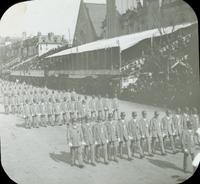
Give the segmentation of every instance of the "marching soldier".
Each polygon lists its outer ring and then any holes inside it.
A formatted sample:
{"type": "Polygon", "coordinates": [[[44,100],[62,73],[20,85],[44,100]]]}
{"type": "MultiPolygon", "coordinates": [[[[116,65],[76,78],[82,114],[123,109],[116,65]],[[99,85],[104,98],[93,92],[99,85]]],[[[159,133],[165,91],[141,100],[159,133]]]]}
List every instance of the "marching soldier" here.
{"type": "Polygon", "coordinates": [[[20,92],[18,91],[15,97],[15,102],[16,106],[15,110],[17,114],[20,114],[20,92]]]}
{"type": "Polygon", "coordinates": [[[125,115],[126,116],[124,112],[122,112],[120,116],[121,116],[121,118],[118,122],[118,134],[117,132],[119,145],[120,158],[123,158],[123,144],[125,144],[128,152],[127,151],[128,156],[128,160],[130,161],[132,160],[131,156],[130,145],[129,133],[128,128],[128,123],[125,119],[125,115]]]}
{"type": "Polygon", "coordinates": [[[31,110],[33,125],[33,127],[39,128],[40,116],[39,117],[40,110],[39,106],[35,99],[33,99],[33,102],[31,106],[31,110]]]}
{"type": "Polygon", "coordinates": [[[74,166],[75,164],[75,153],[77,152],[79,167],[79,168],[83,168],[84,167],[83,163],[82,154],[82,146],[83,136],[81,126],[77,124],[73,115],[71,115],[71,121],[72,125],[70,126],[69,127],[67,133],[68,144],[69,144],[71,156],[71,166],[74,166]]]}
{"type": "Polygon", "coordinates": [[[94,123],[90,122],[89,121],[88,115],[85,116],[85,121],[83,121],[82,125],[83,139],[84,151],[87,161],[87,162],[91,161],[91,165],[96,166],[95,161],[95,143],[94,136],[93,132],[94,133],[93,129],[94,123]]]}
{"type": "Polygon", "coordinates": [[[40,120],[41,126],[47,127],[46,117],[47,115],[47,111],[46,106],[44,102],[44,98],[42,98],[41,101],[40,105],[39,103],[40,111],[40,120]]]}
{"type": "Polygon", "coordinates": [[[111,103],[110,105],[110,100],[108,94],[106,94],[106,98],[104,98],[102,104],[103,102],[104,116],[106,120],[108,118],[108,114],[110,113],[111,106],[110,108],[111,103]]]}
{"type": "Polygon", "coordinates": [[[55,124],[59,125],[60,127],[62,125],[61,112],[59,99],[56,99],[56,103],[54,103],[54,107],[55,119],[55,124]]]}
{"type": "Polygon", "coordinates": [[[185,173],[187,169],[187,160],[188,156],[191,156],[192,161],[194,159],[195,147],[194,134],[191,121],[189,119],[186,123],[186,129],[183,130],[182,140],[184,153],[183,165],[183,169],[185,173]]]}
{"type": "Polygon", "coordinates": [[[102,117],[98,117],[98,118],[97,122],[98,121],[94,126],[94,135],[96,147],[96,150],[97,162],[101,161],[100,160],[100,150],[103,149],[104,164],[108,165],[108,159],[107,150],[108,136],[107,129],[104,123],[101,118],[102,117]]]}
{"type": "Polygon", "coordinates": [[[139,122],[140,131],[141,137],[141,146],[143,151],[144,149],[144,144],[146,140],[146,143],[149,156],[153,156],[151,146],[151,140],[149,130],[150,125],[150,121],[148,120],[147,119],[147,113],[146,111],[142,111],[142,117],[139,122]]]}
{"type": "Polygon", "coordinates": [[[28,98],[27,100],[26,98],[25,103],[23,107],[23,113],[25,121],[25,127],[27,128],[31,128],[32,117],[31,113],[30,104],[28,102],[28,98]]]}
{"type": "Polygon", "coordinates": [[[103,104],[101,96],[99,95],[97,100],[96,103],[97,116],[102,118],[100,119],[103,119],[103,104]]]}
{"type": "Polygon", "coordinates": [[[200,138],[197,132],[198,128],[200,128],[200,124],[198,112],[197,108],[193,108],[192,111],[190,118],[193,128],[194,133],[195,141],[196,144],[200,144],[199,139],[200,141],[199,137],[200,138]]]}
{"type": "Polygon", "coordinates": [[[90,117],[90,113],[88,101],[87,97],[86,95],[84,100],[82,100],[82,111],[83,117],[88,116],[86,117],[90,117]]]}
{"type": "Polygon", "coordinates": [[[7,92],[5,90],[4,95],[4,109],[6,114],[9,114],[9,97],[7,92]]]}
{"type": "Polygon", "coordinates": [[[109,113],[108,116],[108,122],[107,120],[106,124],[108,135],[108,158],[111,159],[112,157],[112,149],[113,151],[113,161],[118,162],[117,157],[118,143],[118,139],[117,122],[112,119],[112,113],[109,113]]]}
{"type": "Polygon", "coordinates": [[[160,146],[161,150],[161,154],[163,155],[167,155],[166,154],[164,147],[163,138],[161,127],[161,122],[159,118],[159,114],[156,110],[154,113],[154,117],[150,120],[150,135],[152,139],[152,152],[155,153],[156,143],[157,138],[159,141],[160,146]]]}
{"type": "Polygon", "coordinates": [[[93,95],[89,102],[89,107],[91,114],[91,118],[94,120],[96,117],[97,116],[96,111],[96,100],[94,95],[93,95]]]}
{"type": "Polygon", "coordinates": [[[54,119],[55,113],[54,115],[54,110],[52,100],[50,97],[48,101],[46,104],[47,116],[47,120],[50,125],[53,126],[55,125],[54,119]]]}
{"type": "Polygon", "coordinates": [[[171,115],[171,113],[168,109],[166,112],[166,116],[162,118],[162,125],[163,141],[165,146],[166,144],[166,139],[169,138],[170,140],[172,151],[174,155],[176,152],[174,140],[174,130],[175,130],[173,122],[171,115]]]}
{"type": "Polygon", "coordinates": [[[82,118],[82,105],[81,96],[78,96],[78,97],[75,102],[75,110],[77,114],[77,118],[82,118]]]}
{"type": "Polygon", "coordinates": [[[113,115],[114,119],[119,119],[119,103],[116,92],[113,99],[112,98],[112,103],[113,115]]]}
{"type": "Polygon", "coordinates": [[[185,107],[182,115],[182,119],[183,129],[186,129],[187,125],[186,126],[187,122],[188,121],[190,120],[189,112],[189,108],[187,107],[185,107]]]}
{"type": "Polygon", "coordinates": [[[182,143],[182,139],[183,125],[182,117],[181,113],[181,109],[179,108],[177,108],[173,117],[173,122],[175,130],[175,139],[176,141],[178,137],[179,138],[181,149],[183,149],[182,143]]]}
{"type": "Polygon", "coordinates": [[[77,113],[75,111],[75,102],[72,97],[71,100],[68,101],[68,109],[70,113],[74,113],[73,117],[74,115],[76,119],[76,115],[77,113]]]}
{"type": "Polygon", "coordinates": [[[69,117],[68,106],[66,97],[65,96],[62,102],[61,103],[61,104],[62,118],[63,116],[62,120],[63,118],[63,123],[65,124],[69,121],[69,117]]]}
{"type": "Polygon", "coordinates": [[[10,100],[11,113],[14,114],[15,114],[15,98],[14,93],[11,93],[10,100]]]}
{"type": "Polygon", "coordinates": [[[140,129],[137,118],[137,114],[136,112],[132,112],[132,117],[131,122],[130,120],[128,127],[129,125],[129,137],[131,141],[131,146],[132,156],[134,156],[135,149],[134,151],[135,146],[137,146],[139,150],[140,158],[143,158],[144,157],[144,153],[142,149],[140,140],[141,138],[140,129]]]}
{"type": "Polygon", "coordinates": [[[74,88],[73,88],[71,92],[71,97],[73,101],[74,99],[74,102],[77,98],[77,94],[74,88]]]}

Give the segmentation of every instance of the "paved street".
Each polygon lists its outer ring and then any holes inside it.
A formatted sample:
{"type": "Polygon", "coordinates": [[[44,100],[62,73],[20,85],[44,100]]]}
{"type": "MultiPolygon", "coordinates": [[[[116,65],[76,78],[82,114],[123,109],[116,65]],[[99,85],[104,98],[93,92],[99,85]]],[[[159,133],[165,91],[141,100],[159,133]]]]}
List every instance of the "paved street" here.
{"type": "MultiPolygon", "coordinates": [[[[167,156],[160,156],[159,153],[153,157],[146,157],[141,160],[136,158],[131,162],[124,160],[120,160],[118,164],[113,162],[111,162],[108,166],[101,163],[95,167],[88,165],[83,169],[78,169],[80,168],[70,166],[70,158],[69,149],[66,143],[66,126],[58,127],[48,127],[46,128],[42,127],[38,129],[25,129],[21,118],[14,115],[5,115],[3,112],[3,106],[0,104],[0,125],[2,164],[4,169],[10,178],[16,182],[22,184],[62,184],[66,183],[71,184],[131,184],[135,183],[138,184],[170,184],[179,183],[191,176],[191,172],[184,174],[182,171],[183,154],[179,153],[175,155],[171,154],[169,149],[167,156]]],[[[130,114],[130,112],[134,110],[139,111],[146,109],[152,113],[155,108],[147,106],[126,102],[120,102],[122,110],[130,114]]],[[[190,165],[189,171],[193,171],[190,165]]]]}

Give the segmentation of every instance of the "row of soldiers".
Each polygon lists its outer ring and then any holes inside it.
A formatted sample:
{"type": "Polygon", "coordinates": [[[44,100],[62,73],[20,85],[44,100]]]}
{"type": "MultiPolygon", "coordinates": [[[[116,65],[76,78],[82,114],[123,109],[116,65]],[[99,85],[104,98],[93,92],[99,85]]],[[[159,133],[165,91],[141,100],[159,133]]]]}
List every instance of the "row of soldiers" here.
{"type": "Polygon", "coordinates": [[[190,145],[188,149],[191,156],[194,157],[194,152],[191,145],[191,141],[184,141],[188,136],[184,136],[184,130],[188,130],[187,125],[188,121],[191,125],[192,129],[192,135],[194,139],[194,144],[199,143],[199,137],[196,132],[199,127],[199,119],[198,110],[194,107],[190,112],[190,109],[186,107],[183,111],[179,108],[172,114],[170,110],[166,111],[166,114],[162,119],[157,111],[154,114],[153,118],[149,119],[146,111],[141,112],[142,117],[138,119],[138,114],[135,112],[132,113],[132,119],[129,121],[126,120],[126,114],[124,113],[119,114],[119,103],[116,95],[111,99],[107,96],[104,98],[92,96],[91,98],[87,96],[78,95],[75,90],[69,91],[56,91],[45,88],[39,88],[23,83],[22,84],[11,82],[0,81],[1,85],[1,92],[3,95],[5,112],[22,115],[25,121],[25,124],[27,128],[51,125],[58,125],[67,124],[67,141],[69,145],[72,158],[72,165],[75,165],[75,152],[78,152],[79,167],[83,167],[83,157],[86,162],[91,162],[92,165],[96,165],[95,163],[100,161],[101,153],[103,153],[104,163],[107,164],[112,157],[114,161],[118,162],[117,156],[123,157],[123,148],[125,145],[127,152],[128,160],[132,160],[134,154],[137,149],[139,152],[140,158],[144,158],[144,152],[147,151],[149,156],[153,156],[156,151],[158,143],[162,155],[166,155],[167,142],[169,141],[171,149],[174,154],[177,152],[178,144],[179,142],[183,153],[187,149],[183,148],[190,145]]]}
{"type": "Polygon", "coordinates": [[[173,154],[177,153],[179,149],[184,152],[184,172],[187,167],[187,156],[191,154],[192,160],[194,157],[195,145],[199,143],[200,140],[196,130],[200,127],[198,112],[196,108],[192,108],[192,114],[188,115],[188,108],[182,113],[179,107],[173,115],[170,110],[167,110],[165,116],[161,118],[159,112],[155,111],[153,117],[149,118],[146,111],[142,111],[141,116],[143,117],[139,118],[137,112],[132,112],[132,116],[131,120],[127,121],[126,114],[122,112],[119,119],[114,119],[112,113],[108,113],[108,119],[103,119],[100,117],[95,121],[86,116],[81,120],[76,119],[73,112],[70,115],[70,122],[67,127],[67,141],[69,145],[72,160],[72,166],[76,163],[75,154],[77,151],[78,166],[82,168],[84,160],[94,166],[99,162],[102,155],[105,164],[108,164],[110,159],[118,163],[118,156],[124,159],[124,147],[125,147],[128,161],[133,159],[135,153],[139,151],[140,159],[144,158],[146,153],[150,156],[154,156],[154,155],[158,149],[160,150],[162,155],[166,155],[167,143],[169,143],[173,154]],[[156,147],[158,143],[159,147],[156,147]]]}
{"type": "Polygon", "coordinates": [[[77,118],[81,118],[87,115],[94,119],[100,116],[103,118],[107,118],[108,112],[112,112],[117,119],[118,115],[119,103],[116,94],[111,100],[107,94],[106,98],[92,96],[91,98],[87,96],[78,95],[74,89],[71,91],[56,91],[45,88],[37,88],[30,85],[24,84],[20,84],[12,82],[2,82],[2,86],[1,90],[3,95],[5,113],[19,114],[23,116],[25,120],[25,124],[27,128],[43,126],[52,125],[60,125],[64,124],[69,121],[71,111],[72,113],[73,111],[77,118]]]}

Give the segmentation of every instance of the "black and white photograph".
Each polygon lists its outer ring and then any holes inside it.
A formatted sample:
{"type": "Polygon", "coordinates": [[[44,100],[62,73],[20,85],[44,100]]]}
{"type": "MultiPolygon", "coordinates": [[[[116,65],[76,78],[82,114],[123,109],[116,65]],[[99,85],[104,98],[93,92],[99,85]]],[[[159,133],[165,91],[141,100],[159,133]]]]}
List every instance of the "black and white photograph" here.
{"type": "Polygon", "coordinates": [[[8,8],[0,20],[0,127],[1,163],[4,171],[11,180],[19,184],[162,184],[176,184],[184,182],[196,174],[200,161],[200,97],[199,74],[199,50],[198,21],[196,13],[189,4],[182,0],[33,0],[18,3],[8,8]]]}

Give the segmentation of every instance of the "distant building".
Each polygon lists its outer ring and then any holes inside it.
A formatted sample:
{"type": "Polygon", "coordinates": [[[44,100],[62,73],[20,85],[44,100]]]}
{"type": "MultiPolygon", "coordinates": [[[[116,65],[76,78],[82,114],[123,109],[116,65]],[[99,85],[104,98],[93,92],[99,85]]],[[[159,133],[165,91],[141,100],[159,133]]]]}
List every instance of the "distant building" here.
{"type": "Polygon", "coordinates": [[[133,33],[151,29],[158,28],[180,24],[184,23],[193,22],[197,21],[196,15],[190,6],[182,0],[107,0],[107,14],[103,28],[106,32],[105,37],[109,38],[121,35],[133,33]]]}
{"type": "Polygon", "coordinates": [[[77,20],[75,27],[75,31],[73,41],[73,46],[81,45],[87,43],[95,41],[103,38],[103,30],[102,26],[104,19],[105,21],[106,13],[106,5],[104,4],[102,4],[86,3],[82,0],[80,2],[78,15],[77,20]]]}

